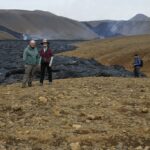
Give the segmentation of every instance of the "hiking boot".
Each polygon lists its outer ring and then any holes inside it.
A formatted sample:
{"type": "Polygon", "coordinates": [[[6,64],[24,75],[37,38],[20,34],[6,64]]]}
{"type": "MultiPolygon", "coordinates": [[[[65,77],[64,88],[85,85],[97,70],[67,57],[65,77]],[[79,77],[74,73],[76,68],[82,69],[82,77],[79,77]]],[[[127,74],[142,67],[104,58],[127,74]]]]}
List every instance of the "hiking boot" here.
{"type": "Polygon", "coordinates": [[[26,88],[26,85],[24,84],[23,83],[21,88],[26,88]]]}
{"type": "Polygon", "coordinates": [[[32,87],[32,83],[30,81],[28,84],[29,87],[32,87]]]}
{"type": "Polygon", "coordinates": [[[52,82],[49,82],[48,85],[52,85],[52,82]]]}
{"type": "Polygon", "coordinates": [[[43,83],[40,83],[39,86],[43,86],[43,83]]]}

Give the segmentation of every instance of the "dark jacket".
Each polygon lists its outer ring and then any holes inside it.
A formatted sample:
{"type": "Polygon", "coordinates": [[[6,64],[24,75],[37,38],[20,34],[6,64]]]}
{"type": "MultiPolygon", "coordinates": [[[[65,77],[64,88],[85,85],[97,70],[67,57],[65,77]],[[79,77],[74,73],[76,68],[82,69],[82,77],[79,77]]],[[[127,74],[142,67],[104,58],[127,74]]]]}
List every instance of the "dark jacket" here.
{"type": "Polygon", "coordinates": [[[141,65],[141,59],[138,55],[138,57],[135,57],[134,60],[134,67],[140,67],[141,65]]]}
{"type": "Polygon", "coordinates": [[[44,49],[41,49],[40,51],[41,63],[50,63],[51,57],[53,56],[52,51],[49,47],[44,53],[44,49]]]}

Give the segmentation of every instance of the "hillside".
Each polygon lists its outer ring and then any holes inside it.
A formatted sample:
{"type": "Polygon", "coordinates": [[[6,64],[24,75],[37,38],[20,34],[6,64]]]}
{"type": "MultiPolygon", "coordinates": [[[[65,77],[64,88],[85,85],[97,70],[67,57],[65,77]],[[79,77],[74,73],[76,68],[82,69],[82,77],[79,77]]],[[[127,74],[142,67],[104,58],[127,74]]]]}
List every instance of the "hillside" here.
{"type": "Polygon", "coordinates": [[[101,37],[104,38],[120,36],[124,36],[139,35],[150,34],[150,18],[142,14],[137,14],[129,20],[122,20],[118,21],[114,20],[105,20],[84,22],[85,25],[91,29],[101,37]]]}
{"type": "Polygon", "coordinates": [[[150,79],[116,78],[80,78],[78,79],[56,80],[50,88],[47,84],[43,87],[38,86],[38,83],[34,83],[34,87],[25,89],[21,89],[19,84],[0,86],[0,149],[3,150],[9,149],[32,150],[99,150],[105,150],[107,149],[112,150],[116,149],[121,150],[148,150],[150,147],[150,101],[149,103],[150,95],[150,79]]]}
{"type": "Polygon", "coordinates": [[[16,38],[12,35],[6,32],[2,32],[1,30],[0,35],[0,40],[6,39],[10,39],[15,40],[16,38]]]}
{"type": "Polygon", "coordinates": [[[125,66],[127,69],[132,70],[133,70],[132,65],[133,61],[133,57],[135,53],[137,53],[141,56],[144,61],[144,66],[142,70],[144,73],[150,76],[150,66],[149,68],[150,60],[150,36],[148,35],[144,35],[146,36],[136,36],[128,37],[116,38],[112,38],[104,40],[98,40],[87,42],[82,43],[77,45],[78,47],[78,49],[74,51],[63,53],[63,55],[80,57],[85,58],[93,58],[99,62],[103,64],[109,65],[113,65],[116,64],[125,66]]]}
{"type": "Polygon", "coordinates": [[[150,17],[147,16],[143,14],[139,14],[135,15],[132,19],[131,17],[130,21],[150,21],[150,17]]]}
{"type": "Polygon", "coordinates": [[[15,10],[0,10],[0,26],[3,26],[9,29],[19,33],[24,34],[28,37],[32,38],[33,37],[36,39],[42,38],[55,39],[67,39],[71,40],[75,39],[80,40],[94,39],[98,37],[97,34],[96,34],[87,27],[81,23],[73,20],[55,15],[49,12],[41,11],[37,10],[35,11],[15,10]]]}

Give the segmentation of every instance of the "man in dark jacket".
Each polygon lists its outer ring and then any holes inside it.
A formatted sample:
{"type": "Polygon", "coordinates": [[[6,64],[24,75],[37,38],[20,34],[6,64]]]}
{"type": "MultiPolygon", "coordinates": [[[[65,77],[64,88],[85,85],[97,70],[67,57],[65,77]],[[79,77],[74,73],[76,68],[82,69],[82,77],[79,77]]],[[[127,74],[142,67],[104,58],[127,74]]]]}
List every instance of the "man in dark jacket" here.
{"type": "Polygon", "coordinates": [[[140,74],[141,63],[141,59],[139,55],[137,54],[135,54],[134,57],[134,76],[136,77],[140,77],[141,73],[140,74]]]}
{"type": "Polygon", "coordinates": [[[41,71],[40,84],[42,87],[45,76],[45,72],[47,68],[48,75],[49,85],[51,85],[52,81],[52,64],[53,56],[52,51],[49,47],[49,41],[48,43],[47,39],[44,39],[42,43],[40,43],[44,46],[43,47],[40,51],[40,59],[41,71]]]}
{"type": "Polygon", "coordinates": [[[25,68],[25,74],[23,79],[22,88],[25,88],[27,83],[28,83],[29,88],[30,87],[32,86],[32,82],[34,74],[37,68],[37,66],[39,63],[39,53],[37,48],[36,47],[36,42],[33,40],[31,40],[29,44],[25,50],[24,49],[23,57],[25,68]]]}

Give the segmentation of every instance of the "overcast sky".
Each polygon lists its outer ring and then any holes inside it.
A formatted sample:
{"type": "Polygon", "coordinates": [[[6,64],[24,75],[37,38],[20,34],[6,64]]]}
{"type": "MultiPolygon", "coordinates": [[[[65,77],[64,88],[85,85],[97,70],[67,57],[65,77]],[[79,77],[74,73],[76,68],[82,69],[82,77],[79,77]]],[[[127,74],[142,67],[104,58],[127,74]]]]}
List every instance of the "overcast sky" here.
{"type": "Polygon", "coordinates": [[[49,11],[53,13],[58,15],[63,16],[82,21],[89,20],[93,20],[114,19],[118,20],[123,19],[128,19],[134,16],[135,14],[140,13],[150,16],[150,0],[0,0],[0,9],[15,9],[36,10],[42,10],[49,11]]]}

